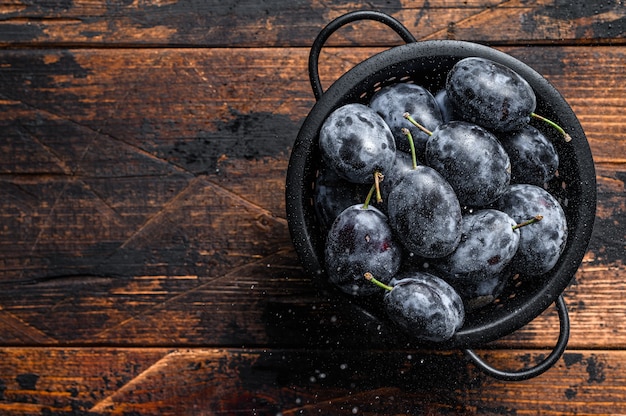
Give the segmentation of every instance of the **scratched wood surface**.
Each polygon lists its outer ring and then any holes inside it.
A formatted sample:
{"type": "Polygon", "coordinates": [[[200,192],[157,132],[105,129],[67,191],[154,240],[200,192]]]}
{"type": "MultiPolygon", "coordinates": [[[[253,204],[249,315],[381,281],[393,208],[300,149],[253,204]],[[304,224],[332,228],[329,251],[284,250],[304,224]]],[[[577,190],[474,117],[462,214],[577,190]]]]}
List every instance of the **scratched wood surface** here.
{"type": "MultiPolygon", "coordinates": [[[[406,349],[354,307],[333,296],[321,295],[300,267],[288,234],[283,193],[290,148],[314,100],[307,78],[308,49],[320,29],[334,17],[363,7],[353,2],[286,1],[24,2],[0,1],[0,395],[0,414],[31,415],[334,414],[626,414],[626,268],[624,264],[626,150],[624,112],[626,105],[626,7],[622,1],[372,1],[367,6],[396,16],[419,39],[461,39],[490,44],[528,63],[555,85],[576,113],[589,139],[597,169],[598,209],[588,254],[564,295],[573,325],[567,352],[555,367],[538,378],[516,383],[499,382],[479,372],[460,352],[406,349]]],[[[396,35],[375,22],[345,27],[330,39],[320,58],[322,84],[328,86],[344,72],[375,53],[400,43],[396,35]]],[[[478,351],[501,368],[524,368],[540,360],[555,343],[559,323],[552,307],[528,325],[478,351]]]]}

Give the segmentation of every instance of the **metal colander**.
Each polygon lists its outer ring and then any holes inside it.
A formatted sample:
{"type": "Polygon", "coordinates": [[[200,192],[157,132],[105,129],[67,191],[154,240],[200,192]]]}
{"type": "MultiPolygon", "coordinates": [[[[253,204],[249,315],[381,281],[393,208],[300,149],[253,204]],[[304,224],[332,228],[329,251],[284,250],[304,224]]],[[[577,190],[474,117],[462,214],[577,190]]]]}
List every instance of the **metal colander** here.
{"type": "MultiPolygon", "coordinates": [[[[559,92],[542,76],[527,65],[509,55],[490,47],[474,43],[450,40],[416,41],[402,25],[388,15],[371,11],[360,11],[339,17],[322,30],[311,48],[309,67],[310,80],[317,101],[304,121],[293,147],[286,177],[286,206],[288,223],[294,246],[304,270],[323,285],[328,284],[323,259],[325,231],[318,221],[313,203],[315,180],[320,164],[320,155],[318,149],[318,133],[325,119],[333,110],[347,103],[367,103],[373,94],[384,86],[399,82],[414,82],[435,93],[444,87],[446,74],[459,59],[472,56],[487,58],[511,68],[526,79],[535,92],[537,100],[536,112],[563,126],[573,139],[566,143],[557,132],[548,126],[539,124],[534,125],[551,139],[559,155],[560,163],[556,177],[548,183],[548,189],[561,203],[568,221],[568,236],[565,249],[555,267],[548,273],[531,282],[523,279],[513,282],[496,301],[485,307],[467,314],[465,324],[454,337],[438,347],[464,348],[475,361],[479,360],[470,349],[502,337],[522,327],[542,313],[547,307],[556,302],[561,320],[561,335],[552,357],[540,370],[526,374],[492,372],[495,377],[514,380],[532,377],[545,370],[559,358],[566,345],[569,331],[567,312],[561,295],[570,282],[581,263],[589,242],[595,217],[596,201],[595,169],[589,145],[583,130],[575,114],[559,92]],[[358,64],[333,83],[326,91],[322,91],[317,66],[320,50],[330,35],[344,24],[363,19],[375,20],[385,24],[397,32],[407,43],[379,53],[358,64]]],[[[384,316],[371,311],[384,322],[384,316]]]]}

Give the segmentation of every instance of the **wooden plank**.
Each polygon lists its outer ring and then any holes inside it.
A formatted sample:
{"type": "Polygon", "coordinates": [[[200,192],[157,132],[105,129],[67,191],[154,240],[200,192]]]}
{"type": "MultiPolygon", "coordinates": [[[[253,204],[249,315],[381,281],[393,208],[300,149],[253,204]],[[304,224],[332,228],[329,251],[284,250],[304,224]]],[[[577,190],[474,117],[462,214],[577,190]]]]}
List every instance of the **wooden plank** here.
{"type": "Polygon", "coordinates": [[[96,402],[111,395],[159,361],[166,352],[161,350],[49,349],[20,349],[2,348],[0,352],[0,414],[33,415],[52,414],[63,415],[78,414],[87,410],[96,402]]]}
{"type": "MultiPolygon", "coordinates": [[[[222,275],[211,278],[200,276],[137,276],[133,278],[90,278],[82,276],[3,288],[0,301],[3,306],[0,321],[8,330],[0,333],[0,342],[5,345],[29,345],[35,340],[40,344],[156,346],[256,346],[301,348],[307,346],[321,349],[336,348],[387,348],[406,343],[390,326],[372,318],[337,294],[316,291],[322,284],[315,284],[300,271],[296,257],[292,251],[285,251],[236,268],[222,275]]],[[[623,280],[624,267],[601,267],[585,264],[576,275],[573,283],[565,292],[571,323],[570,348],[623,348],[626,344],[623,316],[626,312],[621,294],[626,291],[623,280]]],[[[549,309],[523,328],[493,343],[492,347],[509,348],[540,348],[555,345],[558,333],[558,320],[554,307],[549,309]]]]}
{"type": "MultiPolygon", "coordinates": [[[[85,414],[121,415],[240,414],[276,415],[309,414],[343,415],[348,414],[438,414],[444,413],[493,415],[510,414],[616,414],[625,412],[624,394],[626,357],[623,351],[571,350],[551,369],[539,377],[521,382],[501,382],[479,372],[458,353],[401,350],[371,351],[337,350],[331,351],[277,349],[133,349],[1,348],[0,353],[0,411],[17,415],[53,414],[58,415],[85,414]]],[[[513,350],[509,351],[479,351],[489,362],[502,368],[519,369],[533,364],[544,352],[540,350],[513,350]]]]}
{"type": "MultiPolygon", "coordinates": [[[[315,1],[257,3],[250,1],[242,2],[194,1],[133,2],[112,5],[81,1],[71,2],[47,2],[43,5],[5,1],[1,4],[0,45],[105,46],[207,46],[211,47],[252,46],[309,46],[322,27],[339,15],[364,8],[359,3],[331,4],[315,1]]],[[[377,0],[368,3],[366,8],[385,12],[397,18],[418,38],[461,39],[483,42],[517,44],[556,42],[578,43],[582,37],[587,42],[624,42],[625,10],[619,1],[588,3],[564,2],[556,3],[547,0],[525,1],[480,0],[470,1],[385,1],[377,0]]],[[[359,23],[338,32],[330,42],[335,45],[381,45],[398,44],[398,37],[387,27],[370,23],[359,23]]]]}
{"type": "Polygon", "coordinates": [[[425,38],[432,39],[440,39],[449,38],[465,40],[475,40],[483,42],[499,44],[514,44],[554,42],[561,43],[602,43],[609,39],[624,39],[624,5],[612,2],[602,4],[565,2],[560,3],[520,1],[507,2],[494,7],[488,7],[460,21],[451,21],[445,30],[439,30],[425,38]]]}
{"type": "MultiPolygon", "coordinates": [[[[479,375],[472,389],[468,390],[468,408],[475,414],[495,415],[500,414],[545,414],[549,415],[578,414],[588,415],[597,414],[623,414],[626,410],[623,398],[625,385],[623,351],[604,351],[568,350],[557,365],[540,377],[522,382],[500,382],[488,377],[479,375]]],[[[531,365],[545,355],[536,351],[496,351],[482,355],[498,368],[506,368],[517,369],[526,365],[531,365]]]]}
{"type": "MultiPolygon", "coordinates": [[[[237,153],[238,157],[275,155],[279,151],[286,151],[295,138],[299,125],[314,103],[307,76],[308,49],[177,49],[143,50],[4,51],[0,56],[3,104],[2,120],[12,128],[15,138],[32,144],[7,151],[36,153],[43,163],[53,163],[55,154],[66,163],[80,156],[89,157],[85,162],[98,162],[86,144],[108,146],[119,143],[135,147],[128,150],[158,157],[194,173],[213,173],[219,154],[237,153]],[[261,131],[265,140],[248,141],[251,127],[261,131]],[[195,160],[186,153],[204,150],[195,160]],[[67,137],[79,136],[84,140],[62,141],[67,137]]],[[[610,162],[609,156],[623,153],[623,127],[618,116],[623,103],[624,75],[622,69],[626,49],[619,47],[529,47],[525,48],[500,48],[530,65],[552,82],[572,106],[589,136],[594,154],[603,162],[610,162]]],[[[325,88],[354,66],[383,49],[379,48],[328,48],[320,58],[320,75],[325,88]]],[[[102,163],[85,163],[77,168],[86,169],[102,168],[102,163]]],[[[15,168],[15,160],[10,166],[0,165],[5,172],[15,168]]],[[[99,171],[100,176],[111,176],[110,172],[99,171]]],[[[70,163],[65,170],[78,169],[70,163]]],[[[103,154],[111,149],[96,149],[103,154]]]]}

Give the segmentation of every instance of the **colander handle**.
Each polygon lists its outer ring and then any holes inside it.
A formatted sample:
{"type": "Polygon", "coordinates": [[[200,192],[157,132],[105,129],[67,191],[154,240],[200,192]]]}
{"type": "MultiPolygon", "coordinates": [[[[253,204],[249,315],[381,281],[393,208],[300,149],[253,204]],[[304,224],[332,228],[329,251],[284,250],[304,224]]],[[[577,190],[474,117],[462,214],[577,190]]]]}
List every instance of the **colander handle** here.
{"type": "Polygon", "coordinates": [[[556,346],[546,358],[534,367],[518,371],[509,371],[496,369],[484,361],[471,349],[463,350],[470,360],[481,370],[485,373],[497,379],[505,381],[520,381],[529,379],[537,376],[543,373],[549,369],[559,360],[566,348],[569,337],[570,324],[566,305],[561,294],[555,302],[558,313],[560,322],[560,331],[558,340],[556,346]]]}
{"type": "Polygon", "coordinates": [[[399,21],[387,14],[378,11],[362,10],[344,14],[330,22],[327,26],[322,29],[316,38],[312,45],[309,56],[309,76],[314,96],[318,100],[322,97],[323,90],[319,76],[318,67],[319,56],[322,48],[330,36],[341,27],[349,23],[360,20],[372,20],[380,22],[386,25],[395,31],[405,42],[409,43],[416,42],[415,38],[406,27],[402,25],[399,21]]]}

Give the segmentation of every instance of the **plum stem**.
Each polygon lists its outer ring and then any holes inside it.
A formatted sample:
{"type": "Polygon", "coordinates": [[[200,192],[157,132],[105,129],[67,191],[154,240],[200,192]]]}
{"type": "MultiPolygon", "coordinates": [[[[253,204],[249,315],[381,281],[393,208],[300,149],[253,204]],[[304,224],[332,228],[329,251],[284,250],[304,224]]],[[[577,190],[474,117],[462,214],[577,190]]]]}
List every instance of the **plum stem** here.
{"type": "Polygon", "coordinates": [[[512,226],[513,230],[515,230],[528,225],[541,221],[543,218],[543,216],[539,215],[536,216],[528,220],[518,224],[512,226]]]}
{"type": "Polygon", "coordinates": [[[368,209],[370,203],[372,198],[375,191],[375,184],[373,184],[370,189],[363,204],[362,209],[368,209]]]}
{"type": "Polygon", "coordinates": [[[365,279],[369,281],[383,289],[390,291],[394,289],[392,287],[381,282],[374,278],[374,277],[370,272],[366,272],[364,275],[365,279]]]}
{"type": "Polygon", "coordinates": [[[412,164],[413,170],[417,169],[417,163],[416,152],[412,135],[409,130],[410,129],[404,128],[401,129],[402,132],[407,138],[408,139],[411,152],[412,164]]]}
{"type": "Polygon", "coordinates": [[[364,209],[368,209],[370,203],[373,196],[376,192],[376,202],[381,203],[382,201],[382,197],[380,189],[380,181],[383,181],[384,175],[380,172],[375,170],[374,175],[374,183],[371,187],[367,195],[362,208],[364,209]]]}
{"type": "Polygon", "coordinates": [[[406,111],[403,115],[403,116],[416,127],[425,133],[429,136],[432,136],[433,133],[425,127],[419,123],[407,112],[406,111]]]}
{"type": "Polygon", "coordinates": [[[376,201],[379,203],[383,202],[382,201],[382,197],[380,187],[380,182],[384,179],[384,175],[379,171],[375,171],[374,174],[374,185],[376,193],[376,201]]]}
{"type": "Polygon", "coordinates": [[[562,134],[565,140],[565,142],[569,142],[572,140],[571,136],[567,133],[565,132],[563,128],[553,121],[544,117],[533,112],[529,115],[532,117],[542,121],[548,124],[554,128],[562,134]]]}

